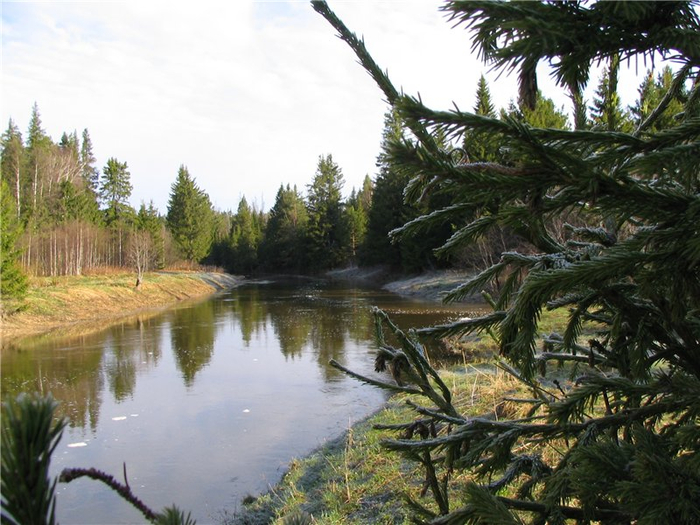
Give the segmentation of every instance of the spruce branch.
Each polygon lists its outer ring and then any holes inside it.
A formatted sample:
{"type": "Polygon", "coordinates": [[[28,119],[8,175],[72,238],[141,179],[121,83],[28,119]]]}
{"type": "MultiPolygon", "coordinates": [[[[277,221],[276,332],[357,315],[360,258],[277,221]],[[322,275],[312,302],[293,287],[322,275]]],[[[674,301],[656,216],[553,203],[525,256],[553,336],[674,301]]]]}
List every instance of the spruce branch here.
{"type": "Polygon", "coordinates": [[[100,481],[108,486],[143,514],[146,519],[152,523],[157,523],[158,515],[152,510],[136,496],[134,495],[125,478],[125,484],[120,483],[112,476],[104,472],[94,468],[65,468],[61,473],[59,480],[63,483],[69,483],[74,480],[83,477],[87,477],[95,480],[100,481]]]}
{"type": "Polygon", "coordinates": [[[639,136],[655,122],[663,113],[674,98],[677,98],[683,87],[684,83],[688,77],[691,71],[697,64],[686,63],[677,73],[670,88],[666,93],[657,106],[649,115],[645,120],[640,123],[634,133],[635,136],[639,136]]]}

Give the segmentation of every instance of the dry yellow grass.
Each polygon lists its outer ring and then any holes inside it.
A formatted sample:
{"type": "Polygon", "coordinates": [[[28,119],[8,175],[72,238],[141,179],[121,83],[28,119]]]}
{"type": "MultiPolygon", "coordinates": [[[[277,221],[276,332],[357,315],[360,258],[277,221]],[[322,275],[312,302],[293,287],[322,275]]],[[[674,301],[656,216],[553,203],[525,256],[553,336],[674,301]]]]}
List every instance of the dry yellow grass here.
{"type": "Polygon", "coordinates": [[[126,273],[95,276],[71,276],[47,278],[33,278],[24,309],[2,320],[2,336],[5,340],[38,334],[59,329],[74,328],[79,325],[83,330],[87,324],[102,326],[109,321],[147,310],[156,310],[173,304],[184,299],[208,295],[219,289],[235,286],[235,277],[225,274],[194,272],[153,272],[145,275],[140,287],[136,289],[134,273],[126,273]]]}

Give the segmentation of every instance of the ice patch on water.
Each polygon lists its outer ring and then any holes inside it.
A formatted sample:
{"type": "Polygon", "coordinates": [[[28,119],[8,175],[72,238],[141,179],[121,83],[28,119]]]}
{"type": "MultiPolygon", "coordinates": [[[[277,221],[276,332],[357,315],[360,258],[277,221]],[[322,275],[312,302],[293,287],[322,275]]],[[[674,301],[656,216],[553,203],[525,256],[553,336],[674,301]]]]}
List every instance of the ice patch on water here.
{"type": "Polygon", "coordinates": [[[120,416],[116,417],[113,417],[112,420],[115,421],[120,421],[125,420],[128,418],[125,416],[120,416]]]}
{"type": "Polygon", "coordinates": [[[76,448],[88,446],[86,442],[74,442],[76,443],[71,443],[67,445],[69,449],[70,448],[76,448]]]}

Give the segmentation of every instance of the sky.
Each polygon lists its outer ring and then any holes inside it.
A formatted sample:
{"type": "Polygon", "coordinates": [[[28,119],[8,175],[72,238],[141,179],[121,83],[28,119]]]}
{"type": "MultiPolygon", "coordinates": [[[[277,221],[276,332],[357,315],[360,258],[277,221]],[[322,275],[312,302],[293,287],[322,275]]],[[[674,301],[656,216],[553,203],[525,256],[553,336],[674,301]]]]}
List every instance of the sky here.
{"type": "MultiPolygon", "coordinates": [[[[331,154],[345,176],[344,195],[361,186],[365,175],[375,176],[386,104],[382,94],[346,44],[336,37],[335,30],[305,1],[201,0],[197,2],[145,0],[13,2],[2,0],[0,123],[4,132],[11,117],[26,136],[32,106],[37,103],[44,129],[57,142],[63,133],[88,129],[100,171],[110,157],[128,163],[133,189],[131,205],[152,202],[164,214],[179,167],[184,165],[218,210],[236,210],[242,196],[259,209],[269,210],[281,184],[295,185],[303,194],[313,179],[320,155],[331,154]]],[[[517,92],[516,79],[492,70],[471,53],[469,34],[463,27],[452,28],[436,0],[329,0],[330,7],[354,33],[363,36],[369,52],[397,86],[435,109],[472,109],[479,75],[486,75],[496,107],[505,107],[517,92]]],[[[538,78],[541,90],[567,111],[571,111],[565,92],[553,85],[543,64],[538,78]]],[[[632,105],[643,70],[621,73],[622,102],[632,105]]]]}

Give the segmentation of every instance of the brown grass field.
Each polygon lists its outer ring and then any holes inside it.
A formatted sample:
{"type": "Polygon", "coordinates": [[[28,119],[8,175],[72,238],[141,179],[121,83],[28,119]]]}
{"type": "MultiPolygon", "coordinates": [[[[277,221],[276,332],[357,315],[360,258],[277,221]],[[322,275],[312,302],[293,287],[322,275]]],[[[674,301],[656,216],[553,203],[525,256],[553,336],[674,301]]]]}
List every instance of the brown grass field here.
{"type": "Polygon", "coordinates": [[[101,275],[49,277],[35,277],[31,279],[30,290],[20,311],[2,318],[0,330],[3,341],[55,331],[75,330],[80,332],[103,327],[117,319],[146,311],[156,311],[182,300],[209,295],[219,290],[235,286],[240,280],[228,274],[209,272],[154,272],[145,274],[141,286],[137,288],[134,273],[112,273],[101,275]]]}

